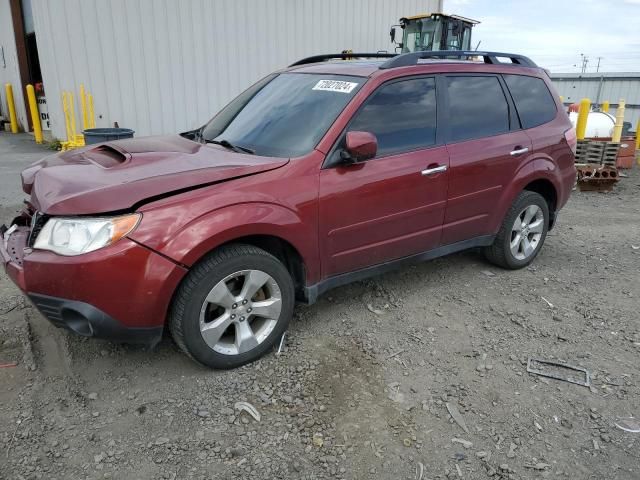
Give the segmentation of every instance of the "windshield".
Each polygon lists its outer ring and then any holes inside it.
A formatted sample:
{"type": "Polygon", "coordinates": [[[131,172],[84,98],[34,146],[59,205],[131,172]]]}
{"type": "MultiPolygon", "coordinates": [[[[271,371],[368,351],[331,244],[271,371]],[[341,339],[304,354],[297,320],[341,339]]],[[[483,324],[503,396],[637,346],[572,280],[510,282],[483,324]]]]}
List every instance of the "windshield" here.
{"type": "Polygon", "coordinates": [[[408,22],[404,30],[403,49],[403,53],[410,52],[439,50],[440,43],[438,39],[439,32],[438,23],[429,18],[408,22]]]}
{"type": "Polygon", "coordinates": [[[297,157],[309,153],[317,144],[336,118],[366,81],[363,77],[321,74],[285,73],[265,78],[241,94],[228,105],[202,129],[202,137],[204,141],[225,141],[235,146],[253,150],[257,155],[281,157],[297,157]]]}

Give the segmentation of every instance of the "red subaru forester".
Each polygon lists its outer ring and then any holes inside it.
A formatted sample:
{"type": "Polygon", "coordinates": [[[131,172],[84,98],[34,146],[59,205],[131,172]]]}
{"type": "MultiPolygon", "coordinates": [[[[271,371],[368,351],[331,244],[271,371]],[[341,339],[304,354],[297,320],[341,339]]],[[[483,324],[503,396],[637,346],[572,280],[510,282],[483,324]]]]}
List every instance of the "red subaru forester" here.
{"type": "Polygon", "coordinates": [[[30,198],[23,213],[1,229],[0,256],[10,277],[52,323],[80,334],[133,343],[156,344],[167,325],[179,347],[194,359],[210,367],[230,369],[256,359],[272,348],[288,326],[296,300],[311,303],[326,290],[401,266],[473,247],[483,247],[490,262],[511,270],[528,265],[538,253],[573,187],[575,134],[545,71],[524,56],[486,52],[418,52],[400,55],[354,54],[349,62],[334,54],[306,59],[261,80],[240,95],[200,129],[179,135],[116,141],[49,156],[22,172],[23,190],[30,198]]]}

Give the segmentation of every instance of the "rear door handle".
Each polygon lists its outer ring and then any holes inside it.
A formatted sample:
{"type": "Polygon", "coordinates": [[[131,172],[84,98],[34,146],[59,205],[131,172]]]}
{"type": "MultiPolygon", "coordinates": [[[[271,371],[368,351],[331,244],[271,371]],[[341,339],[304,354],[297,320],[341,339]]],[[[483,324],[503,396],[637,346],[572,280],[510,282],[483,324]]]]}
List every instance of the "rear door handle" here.
{"type": "Polygon", "coordinates": [[[438,173],[444,172],[447,170],[447,166],[445,165],[435,167],[426,169],[421,171],[421,174],[424,176],[432,175],[438,173]]]}
{"type": "Polygon", "coordinates": [[[517,156],[528,152],[529,150],[529,148],[528,147],[522,148],[517,148],[516,146],[516,149],[510,152],[510,155],[513,156],[517,156]]]}

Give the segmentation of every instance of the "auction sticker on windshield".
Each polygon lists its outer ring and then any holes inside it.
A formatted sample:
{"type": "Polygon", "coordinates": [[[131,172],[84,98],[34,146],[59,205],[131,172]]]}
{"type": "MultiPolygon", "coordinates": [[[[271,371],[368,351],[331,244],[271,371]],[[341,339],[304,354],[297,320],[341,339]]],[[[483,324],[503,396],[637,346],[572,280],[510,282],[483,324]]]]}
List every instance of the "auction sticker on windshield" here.
{"type": "Polygon", "coordinates": [[[313,90],[332,91],[334,92],[349,93],[356,87],[357,87],[358,83],[344,81],[334,80],[320,80],[313,88],[313,90]]]}

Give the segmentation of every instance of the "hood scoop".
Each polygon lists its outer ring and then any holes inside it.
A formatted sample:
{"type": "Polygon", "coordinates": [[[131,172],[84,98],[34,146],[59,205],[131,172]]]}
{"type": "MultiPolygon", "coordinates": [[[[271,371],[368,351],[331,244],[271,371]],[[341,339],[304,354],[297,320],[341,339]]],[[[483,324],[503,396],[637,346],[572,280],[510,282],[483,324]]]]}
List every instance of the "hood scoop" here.
{"type": "Polygon", "coordinates": [[[112,168],[122,164],[128,160],[130,156],[108,144],[104,144],[83,152],[82,156],[89,162],[104,168],[112,168]]]}
{"type": "Polygon", "coordinates": [[[216,146],[200,144],[176,135],[172,136],[122,140],[94,145],[49,156],[33,164],[22,172],[23,190],[31,196],[31,203],[36,210],[49,215],[92,215],[129,209],[143,201],[217,183],[223,181],[280,168],[288,163],[288,159],[239,154],[216,146]]]}

